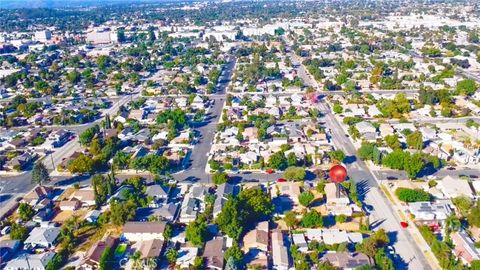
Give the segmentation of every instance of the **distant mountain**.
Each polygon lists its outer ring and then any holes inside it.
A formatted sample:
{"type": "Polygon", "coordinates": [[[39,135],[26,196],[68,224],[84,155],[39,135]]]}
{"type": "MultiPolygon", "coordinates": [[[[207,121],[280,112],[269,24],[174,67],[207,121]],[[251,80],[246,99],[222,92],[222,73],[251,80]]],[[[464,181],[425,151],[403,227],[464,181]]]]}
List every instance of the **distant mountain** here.
{"type": "Polygon", "coordinates": [[[81,7],[102,6],[116,4],[141,3],[161,3],[172,2],[190,2],[192,1],[170,0],[0,0],[0,8],[10,9],[17,8],[51,8],[74,7],[81,7]]]}

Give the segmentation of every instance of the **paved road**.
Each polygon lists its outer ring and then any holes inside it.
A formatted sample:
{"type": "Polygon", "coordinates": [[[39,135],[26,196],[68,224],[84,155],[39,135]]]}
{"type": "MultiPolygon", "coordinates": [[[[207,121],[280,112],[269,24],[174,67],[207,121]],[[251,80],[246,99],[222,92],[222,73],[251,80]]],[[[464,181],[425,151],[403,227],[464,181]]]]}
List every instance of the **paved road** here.
{"type": "MultiPolygon", "coordinates": [[[[29,171],[17,176],[4,176],[0,177],[0,207],[5,206],[14,196],[18,195],[22,196],[31,190],[34,186],[31,182],[31,171],[29,171]]],[[[67,143],[44,159],[44,163],[49,171],[53,171],[54,167],[59,165],[63,159],[69,156],[80,149],[80,145],[78,136],[75,136],[75,138],[67,143]]],[[[103,115],[107,114],[114,115],[118,112],[118,109],[129,101],[138,97],[140,90],[137,93],[120,98],[113,106],[104,111],[103,115]]],[[[95,121],[88,124],[77,127],[76,132],[80,133],[89,127],[99,123],[103,120],[103,116],[95,121]]],[[[71,177],[52,177],[52,183],[69,178],[71,177]]]]}
{"type": "MultiPolygon", "coordinates": [[[[462,176],[466,176],[470,177],[474,179],[480,178],[480,169],[474,169],[458,168],[454,170],[449,170],[443,167],[441,170],[428,174],[440,179],[446,176],[455,176],[459,177],[462,176]]],[[[404,171],[400,171],[387,169],[383,169],[381,170],[377,170],[373,172],[378,180],[390,180],[394,181],[398,179],[409,179],[404,171]]]]}
{"type": "MultiPolygon", "coordinates": [[[[399,219],[391,206],[380,189],[374,176],[366,163],[361,160],[355,158],[356,150],[353,144],[346,135],[340,124],[331,112],[327,104],[322,100],[317,104],[319,111],[325,112],[323,118],[330,133],[330,137],[336,148],[344,151],[350,161],[346,166],[350,177],[360,185],[358,191],[364,202],[370,210],[369,221],[374,230],[381,228],[385,229],[389,236],[393,241],[397,253],[400,257],[395,263],[397,269],[431,269],[423,254],[417,245],[412,239],[411,234],[401,228],[399,219]]],[[[304,81],[307,84],[318,88],[318,84],[307,72],[304,66],[300,65],[300,69],[298,74],[304,81]]],[[[302,61],[296,55],[292,55],[292,64],[301,64],[302,61]]]]}
{"type": "Polygon", "coordinates": [[[180,182],[184,181],[197,182],[210,182],[210,176],[204,171],[207,164],[208,154],[209,153],[213,143],[217,125],[225,102],[226,92],[226,88],[229,84],[235,64],[236,60],[232,55],[225,67],[225,77],[228,79],[221,82],[215,94],[210,95],[209,98],[215,100],[215,102],[208,112],[206,121],[201,125],[196,127],[196,129],[200,135],[200,141],[192,149],[188,167],[183,171],[172,175],[174,179],[180,182]]]}

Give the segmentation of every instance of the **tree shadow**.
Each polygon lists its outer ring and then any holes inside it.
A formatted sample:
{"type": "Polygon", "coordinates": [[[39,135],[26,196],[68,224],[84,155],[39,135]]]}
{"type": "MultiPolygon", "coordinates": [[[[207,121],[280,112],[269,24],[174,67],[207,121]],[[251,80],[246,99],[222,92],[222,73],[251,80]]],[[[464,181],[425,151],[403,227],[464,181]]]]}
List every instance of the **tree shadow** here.
{"type": "Polygon", "coordinates": [[[371,223],[370,226],[370,230],[373,230],[377,228],[383,223],[384,223],[386,219],[380,219],[382,220],[377,220],[371,223]]]}
{"type": "Polygon", "coordinates": [[[363,204],[366,195],[369,191],[371,187],[368,185],[368,181],[367,180],[363,180],[359,182],[357,182],[357,192],[358,198],[363,204]]]}
{"type": "Polygon", "coordinates": [[[0,203],[2,203],[7,201],[13,197],[12,194],[0,194],[0,203]]]}
{"type": "Polygon", "coordinates": [[[57,181],[55,184],[55,186],[66,186],[71,185],[73,184],[82,182],[90,179],[91,177],[90,175],[86,175],[84,176],[75,176],[62,180],[57,181]]]}

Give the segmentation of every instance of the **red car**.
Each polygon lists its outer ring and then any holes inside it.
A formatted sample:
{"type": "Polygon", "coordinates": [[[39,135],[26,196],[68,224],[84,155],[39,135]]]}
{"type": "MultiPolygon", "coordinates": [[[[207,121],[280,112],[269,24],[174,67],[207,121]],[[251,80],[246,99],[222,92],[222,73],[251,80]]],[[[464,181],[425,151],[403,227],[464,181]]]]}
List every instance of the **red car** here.
{"type": "Polygon", "coordinates": [[[267,169],[265,172],[268,174],[273,174],[275,171],[272,169],[267,169]]]}
{"type": "Polygon", "coordinates": [[[287,180],[282,178],[278,178],[277,181],[278,182],[287,182],[287,180]]]}
{"type": "Polygon", "coordinates": [[[403,228],[407,228],[408,227],[408,223],[403,221],[401,222],[400,223],[401,227],[403,228]]]}

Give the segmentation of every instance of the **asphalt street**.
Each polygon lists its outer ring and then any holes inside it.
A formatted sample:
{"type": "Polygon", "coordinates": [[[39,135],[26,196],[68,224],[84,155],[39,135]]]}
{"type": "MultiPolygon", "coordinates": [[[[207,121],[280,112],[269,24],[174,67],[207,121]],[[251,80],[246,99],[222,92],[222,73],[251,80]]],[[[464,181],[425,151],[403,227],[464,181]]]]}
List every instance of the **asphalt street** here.
{"type": "MultiPolygon", "coordinates": [[[[374,176],[365,162],[355,158],[356,150],[353,144],[329,109],[328,104],[322,100],[317,104],[317,108],[325,114],[323,118],[330,133],[330,138],[337,149],[343,150],[347,157],[346,167],[349,177],[358,183],[358,191],[360,198],[367,206],[369,210],[369,219],[372,229],[376,230],[383,228],[387,233],[395,248],[396,252],[399,257],[395,260],[396,269],[431,269],[422,252],[412,238],[411,234],[400,226],[400,220],[380,189],[374,176]]],[[[319,89],[318,83],[308,74],[299,57],[291,53],[292,64],[300,66],[298,74],[307,85],[313,86],[319,89]]]]}

